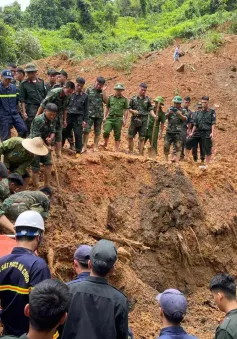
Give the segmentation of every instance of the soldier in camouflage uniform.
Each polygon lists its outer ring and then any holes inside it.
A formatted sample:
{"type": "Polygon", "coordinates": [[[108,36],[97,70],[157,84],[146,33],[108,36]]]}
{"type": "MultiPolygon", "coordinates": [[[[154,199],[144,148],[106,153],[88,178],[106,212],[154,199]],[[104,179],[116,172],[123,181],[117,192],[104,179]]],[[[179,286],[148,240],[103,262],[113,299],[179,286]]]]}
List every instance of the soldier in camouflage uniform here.
{"type": "Polygon", "coordinates": [[[93,125],[94,125],[94,151],[97,151],[98,149],[99,138],[101,133],[101,128],[104,116],[103,107],[103,103],[107,105],[108,99],[105,91],[107,86],[105,84],[105,79],[102,77],[98,77],[93,87],[88,87],[85,94],[88,94],[89,104],[89,120],[87,126],[84,130],[84,139],[83,148],[82,152],[86,152],[90,132],[93,125]]]}
{"type": "Polygon", "coordinates": [[[145,142],[149,139],[151,145],[152,141],[152,137],[153,133],[154,123],[156,124],[155,127],[153,144],[152,146],[155,150],[157,155],[158,141],[158,136],[160,140],[161,139],[163,134],[165,120],[166,120],[165,112],[161,109],[164,104],[164,98],[163,98],[159,96],[154,100],[155,103],[154,110],[156,117],[155,119],[152,115],[149,115],[148,120],[148,127],[145,142]]]}
{"type": "Polygon", "coordinates": [[[4,155],[4,162],[6,166],[11,172],[15,172],[21,175],[24,179],[29,177],[29,173],[27,171],[27,167],[29,167],[32,162],[34,158],[34,154],[39,155],[47,154],[48,150],[43,144],[43,140],[40,138],[35,138],[31,140],[29,139],[23,139],[19,137],[14,137],[0,143],[0,155],[4,155]]]}
{"type": "Polygon", "coordinates": [[[206,158],[206,165],[202,165],[199,167],[205,169],[208,165],[211,159],[212,151],[212,144],[214,136],[214,129],[216,122],[216,114],[215,110],[208,107],[209,101],[209,96],[202,96],[202,109],[198,110],[195,115],[193,123],[194,126],[191,133],[186,145],[186,153],[188,157],[192,148],[197,146],[198,142],[201,142],[206,158]]]}
{"type": "Polygon", "coordinates": [[[21,190],[24,185],[24,181],[22,177],[22,176],[17,173],[12,173],[7,178],[0,181],[0,202],[2,202],[12,194],[13,194],[21,190]]]}
{"type": "MultiPolygon", "coordinates": [[[[48,77],[48,81],[45,85],[47,93],[52,89],[56,87],[53,87],[56,85],[57,75],[61,74],[60,73],[54,69],[49,69],[47,73],[48,77]]],[[[59,87],[61,87],[60,85],[59,87]]]]}
{"type": "MultiPolygon", "coordinates": [[[[31,126],[30,137],[31,138],[37,137],[41,137],[43,141],[44,141],[46,145],[51,146],[54,140],[56,131],[56,118],[58,107],[52,103],[46,104],[44,113],[37,116],[33,121],[31,126]]],[[[44,164],[44,186],[49,188],[49,183],[51,175],[52,166],[51,155],[51,151],[47,155],[43,156],[35,156],[35,157],[31,165],[32,173],[32,179],[34,187],[39,188],[39,178],[40,164],[44,164]]]]}
{"type": "Polygon", "coordinates": [[[114,131],[115,145],[115,152],[118,152],[120,143],[122,126],[126,125],[128,102],[127,98],[122,95],[122,93],[125,89],[123,84],[116,84],[114,87],[115,93],[116,94],[109,96],[104,116],[104,135],[103,133],[104,141],[104,147],[107,148],[108,143],[110,134],[112,130],[114,131]]]}
{"type": "Polygon", "coordinates": [[[66,127],[67,123],[67,108],[69,104],[70,100],[70,97],[75,89],[75,86],[73,82],[69,81],[68,81],[65,86],[66,87],[60,88],[56,88],[51,90],[46,97],[41,103],[37,113],[37,116],[43,113],[43,112],[45,108],[48,103],[55,103],[58,108],[56,120],[56,130],[55,135],[56,149],[56,153],[58,158],[61,158],[62,140],[62,133],[63,127],[66,127]]]}
{"type": "Polygon", "coordinates": [[[170,150],[172,143],[175,147],[176,151],[176,162],[180,161],[180,157],[182,142],[182,137],[183,125],[186,120],[187,122],[187,118],[183,111],[182,107],[181,106],[182,102],[182,98],[179,96],[177,96],[171,101],[175,104],[169,108],[166,114],[166,118],[168,119],[168,124],[165,137],[164,148],[164,153],[167,161],[168,161],[168,157],[170,150]]]}
{"type": "Polygon", "coordinates": [[[49,213],[50,205],[50,199],[52,195],[52,191],[48,188],[43,188],[38,191],[24,191],[16,193],[4,200],[0,207],[0,217],[4,215],[7,218],[12,221],[15,221],[19,215],[23,212],[28,210],[32,210],[40,213],[43,218],[47,218],[49,213]]]}
{"type": "Polygon", "coordinates": [[[34,64],[27,64],[25,70],[27,75],[27,79],[22,81],[20,85],[20,90],[19,99],[21,103],[23,115],[29,132],[30,132],[30,127],[33,120],[42,101],[45,97],[47,93],[45,86],[44,81],[37,76],[37,70],[38,70],[34,64]]]}
{"type": "Polygon", "coordinates": [[[134,147],[134,138],[138,132],[139,135],[139,154],[143,156],[145,138],[146,136],[148,121],[148,117],[150,113],[155,119],[155,114],[153,110],[151,99],[147,96],[146,97],[147,86],[145,83],[141,83],[139,89],[138,95],[133,96],[130,101],[129,106],[129,112],[132,113],[131,121],[128,133],[129,145],[129,150],[132,154],[134,147]]]}

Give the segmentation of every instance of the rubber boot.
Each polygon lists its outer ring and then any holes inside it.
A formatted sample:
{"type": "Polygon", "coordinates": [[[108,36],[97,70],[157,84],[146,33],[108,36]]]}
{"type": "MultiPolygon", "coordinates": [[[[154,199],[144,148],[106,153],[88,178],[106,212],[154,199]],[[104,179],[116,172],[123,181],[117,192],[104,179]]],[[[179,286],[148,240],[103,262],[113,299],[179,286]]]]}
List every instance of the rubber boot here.
{"type": "Polygon", "coordinates": [[[120,141],[115,141],[115,152],[119,152],[120,141]]]}
{"type": "Polygon", "coordinates": [[[32,172],[32,179],[33,185],[35,188],[39,188],[39,173],[37,172],[32,172]]]}
{"type": "Polygon", "coordinates": [[[144,154],[144,140],[140,140],[139,145],[139,154],[142,155],[144,154]]]}
{"type": "Polygon", "coordinates": [[[51,174],[52,166],[50,165],[46,166],[44,168],[44,186],[46,187],[50,187],[49,180],[50,182],[51,174]]]}
{"type": "Polygon", "coordinates": [[[87,147],[89,138],[89,134],[84,134],[83,137],[83,144],[82,153],[86,152],[87,151],[87,147]]]}
{"type": "Polygon", "coordinates": [[[132,153],[133,153],[134,147],[134,143],[133,139],[129,139],[129,152],[132,153]]]}
{"type": "Polygon", "coordinates": [[[94,149],[93,147],[94,152],[97,152],[98,150],[99,139],[100,137],[99,136],[95,136],[94,139],[94,149]]]}

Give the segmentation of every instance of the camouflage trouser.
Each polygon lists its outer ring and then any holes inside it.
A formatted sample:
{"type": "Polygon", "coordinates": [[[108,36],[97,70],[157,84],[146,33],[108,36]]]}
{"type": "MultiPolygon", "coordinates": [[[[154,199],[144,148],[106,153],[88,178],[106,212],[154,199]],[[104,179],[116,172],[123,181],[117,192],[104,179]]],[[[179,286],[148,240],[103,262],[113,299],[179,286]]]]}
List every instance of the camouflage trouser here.
{"type": "Polygon", "coordinates": [[[138,132],[139,136],[139,139],[144,140],[146,136],[147,127],[148,119],[148,115],[143,115],[145,116],[140,116],[137,118],[141,120],[141,126],[137,126],[136,123],[136,117],[134,116],[132,116],[131,121],[128,132],[128,137],[130,138],[134,138],[138,132]]]}
{"type": "Polygon", "coordinates": [[[164,141],[164,153],[165,155],[169,155],[171,145],[172,143],[175,147],[177,153],[181,151],[182,141],[181,137],[182,139],[181,133],[166,133],[164,141]]]}
{"type": "MultiPolygon", "coordinates": [[[[187,136],[187,131],[185,128],[183,131],[182,129],[181,136],[181,151],[180,158],[183,159],[184,159],[185,154],[184,153],[185,148],[186,144],[187,136]]],[[[173,154],[176,155],[176,147],[173,143],[173,154]]]]}
{"type": "Polygon", "coordinates": [[[103,136],[105,139],[109,138],[109,136],[112,130],[114,131],[114,135],[115,141],[120,141],[121,137],[121,133],[123,121],[123,117],[109,117],[106,120],[105,124],[104,122],[104,131],[103,136]]]}
{"type": "MultiPolygon", "coordinates": [[[[147,134],[146,132],[145,142],[149,139],[151,145],[152,141],[152,138],[154,123],[153,121],[149,121],[148,125],[147,134]]],[[[159,125],[157,124],[155,128],[153,143],[152,147],[155,149],[156,153],[158,152],[158,143],[159,129],[159,125]]]]}
{"type": "Polygon", "coordinates": [[[6,216],[10,219],[10,220],[15,221],[19,215],[25,211],[31,210],[35,211],[39,213],[44,217],[44,209],[41,205],[37,204],[33,205],[29,208],[24,202],[20,202],[18,203],[14,203],[6,208],[5,211],[6,216]]]}
{"type": "Polygon", "coordinates": [[[35,156],[31,164],[31,168],[33,172],[39,172],[40,170],[40,163],[46,166],[52,164],[51,158],[51,154],[50,151],[47,155],[43,156],[35,156]]]}
{"type": "Polygon", "coordinates": [[[87,134],[89,134],[93,125],[94,125],[94,132],[95,136],[100,136],[101,132],[102,122],[103,122],[103,118],[89,117],[88,123],[86,128],[84,129],[84,133],[87,134]]]}

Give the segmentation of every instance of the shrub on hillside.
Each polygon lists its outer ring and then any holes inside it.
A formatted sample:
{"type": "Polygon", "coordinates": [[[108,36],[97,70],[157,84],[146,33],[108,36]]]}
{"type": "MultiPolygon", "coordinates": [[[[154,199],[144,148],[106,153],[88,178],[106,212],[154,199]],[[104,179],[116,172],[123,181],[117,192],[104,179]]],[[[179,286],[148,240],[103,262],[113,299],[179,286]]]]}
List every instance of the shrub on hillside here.
{"type": "Polygon", "coordinates": [[[205,52],[208,53],[215,53],[218,48],[222,45],[224,41],[223,40],[223,35],[217,32],[213,31],[206,33],[205,42],[205,52]]]}
{"type": "Polygon", "coordinates": [[[17,31],[16,36],[16,49],[17,63],[22,64],[22,63],[26,63],[32,60],[33,59],[39,59],[42,55],[42,50],[41,45],[39,39],[32,34],[29,30],[25,29],[17,31]]]}

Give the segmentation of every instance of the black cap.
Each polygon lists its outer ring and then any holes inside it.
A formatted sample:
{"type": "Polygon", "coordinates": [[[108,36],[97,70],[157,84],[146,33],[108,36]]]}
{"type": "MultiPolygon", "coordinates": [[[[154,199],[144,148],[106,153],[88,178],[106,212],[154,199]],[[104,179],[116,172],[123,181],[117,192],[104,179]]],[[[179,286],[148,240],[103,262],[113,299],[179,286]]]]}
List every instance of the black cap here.
{"type": "Polygon", "coordinates": [[[99,82],[101,84],[105,84],[105,79],[104,78],[100,76],[101,77],[97,77],[97,82],[99,82]]]}
{"type": "Polygon", "coordinates": [[[17,72],[21,73],[25,75],[25,72],[23,68],[21,67],[17,67],[16,72],[17,72]]]}
{"type": "Polygon", "coordinates": [[[76,80],[77,83],[80,84],[84,85],[86,81],[85,80],[83,77],[78,77],[76,80]]]}
{"type": "Polygon", "coordinates": [[[24,181],[21,175],[17,173],[11,173],[8,177],[9,180],[16,181],[19,185],[23,186],[24,185],[24,181]]]}
{"type": "Polygon", "coordinates": [[[62,69],[63,70],[61,70],[57,73],[61,74],[67,78],[68,77],[68,73],[62,69]]]}
{"type": "Polygon", "coordinates": [[[0,163],[0,177],[4,178],[8,178],[8,171],[5,165],[1,162],[0,163]]]}
{"type": "Polygon", "coordinates": [[[93,267],[94,267],[99,271],[110,270],[114,265],[117,259],[117,251],[115,246],[113,242],[111,241],[105,240],[103,239],[99,241],[92,247],[90,254],[90,259],[93,267]]]}
{"type": "Polygon", "coordinates": [[[147,89],[148,87],[146,83],[142,83],[141,82],[140,87],[147,89]]]}
{"type": "Polygon", "coordinates": [[[50,69],[47,71],[47,75],[50,75],[55,76],[60,74],[61,73],[54,69],[50,69]]]}

